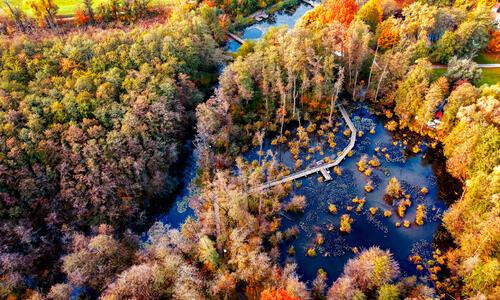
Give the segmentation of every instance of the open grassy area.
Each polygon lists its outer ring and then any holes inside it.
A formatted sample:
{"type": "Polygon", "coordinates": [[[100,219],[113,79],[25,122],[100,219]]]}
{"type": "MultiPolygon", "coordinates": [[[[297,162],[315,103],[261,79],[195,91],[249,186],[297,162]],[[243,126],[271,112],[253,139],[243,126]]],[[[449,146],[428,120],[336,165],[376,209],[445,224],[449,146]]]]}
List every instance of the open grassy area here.
{"type": "MultiPolygon", "coordinates": [[[[495,84],[500,81],[500,68],[482,68],[482,75],[481,79],[477,85],[478,87],[484,84],[488,84],[491,85],[495,84]]],[[[442,76],[446,73],[446,69],[433,69],[432,72],[431,79],[432,83],[434,81],[438,78],[442,76]]]]}
{"type": "Polygon", "coordinates": [[[445,72],[446,74],[447,69],[433,69],[431,74],[431,78],[430,79],[432,83],[440,77],[444,76],[445,72]]]}
{"type": "Polygon", "coordinates": [[[474,60],[476,62],[482,64],[487,64],[500,63],[500,55],[495,55],[487,53],[483,53],[482,51],[474,60]]]}
{"type": "MultiPolygon", "coordinates": [[[[75,10],[80,7],[83,7],[83,0],[54,0],[59,7],[58,12],[59,15],[70,15],[74,14],[75,10]]],[[[26,5],[24,4],[25,0],[8,0],[12,7],[20,6],[28,15],[32,15],[31,9],[26,5]]],[[[97,7],[100,3],[108,1],[106,0],[93,0],[93,7],[97,7]]],[[[171,0],[151,0],[151,3],[167,3],[171,2],[171,0]]],[[[0,8],[5,8],[5,4],[0,0],[0,8]]]]}
{"type": "MultiPolygon", "coordinates": [[[[70,15],[74,13],[76,9],[80,6],[83,6],[83,0],[55,0],[55,2],[58,6],[59,7],[58,14],[63,15],[70,15]]],[[[10,0],[9,2],[13,7],[18,6],[22,8],[28,15],[32,15],[31,9],[30,9],[24,4],[24,0],[10,0]]],[[[94,6],[98,6],[96,5],[104,0],[94,0],[94,6]]],[[[5,6],[2,1],[0,5],[0,7],[4,8],[5,6]]]]}
{"type": "Polygon", "coordinates": [[[486,84],[492,85],[495,84],[500,81],[500,68],[483,68],[482,71],[482,77],[478,85],[479,86],[486,84]]]}

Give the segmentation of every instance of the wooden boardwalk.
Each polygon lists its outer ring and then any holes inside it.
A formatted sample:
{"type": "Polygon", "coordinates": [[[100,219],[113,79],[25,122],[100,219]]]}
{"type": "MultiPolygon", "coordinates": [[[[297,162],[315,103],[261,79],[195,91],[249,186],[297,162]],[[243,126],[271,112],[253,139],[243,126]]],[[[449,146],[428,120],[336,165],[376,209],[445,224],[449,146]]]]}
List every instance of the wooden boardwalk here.
{"type": "Polygon", "coordinates": [[[327,163],[322,164],[318,166],[294,173],[281,179],[271,181],[264,184],[257,189],[262,190],[270,188],[277,185],[305,177],[315,173],[321,172],[327,181],[332,179],[329,173],[329,169],[340,164],[343,160],[353,148],[355,146],[357,131],[354,125],[350,119],[348,114],[345,110],[341,104],[337,105],[343,117],[351,132],[350,140],[348,145],[334,161],[327,163]]]}
{"type": "Polygon", "coordinates": [[[240,37],[230,32],[227,32],[227,34],[229,37],[233,39],[240,44],[243,44],[244,42],[244,40],[240,37]]]}

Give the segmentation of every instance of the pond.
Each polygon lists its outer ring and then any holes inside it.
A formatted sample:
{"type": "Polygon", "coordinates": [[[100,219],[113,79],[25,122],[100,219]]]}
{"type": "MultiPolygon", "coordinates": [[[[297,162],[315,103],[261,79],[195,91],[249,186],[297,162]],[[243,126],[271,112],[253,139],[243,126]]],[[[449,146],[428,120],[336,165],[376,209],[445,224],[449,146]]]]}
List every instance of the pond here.
{"type": "MultiPolygon", "coordinates": [[[[442,170],[444,166],[433,158],[437,156],[436,151],[424,142],[419,146],[420,152],[414,154],[413,147],[421,138],[417,139],[408,133],[391,133],[384,126],[382,119],[371,114],[366,104],[355,103],[348,109],[350,117],[358,131],[363,131],[363,135],[357,138],[352,157],[347,157],[339,164],[341,176],[331,170],[332,181],[319,182],[323,179],[321,174],[314,175],[298,180],[289,196],[281,201],[286,204],[294,195],[303,195],[306,199],[306,206],[303,213],[283,213],[281,231],[296,226],[299,232],[297,238],[286,241],[281,245],[281,262],[292,261],[298,263],[298,272],[303,280],[312,281],[320,267],[327,272],[330,283],[339,276],[347,260],[355,256],[355,251],[375,246],[390,250],[399,264],[403,275],[419,275],[414,265],[409,262],[408,257],[413,254],[418,254],[424,258],[431,257],[433,237],[441,221],[441,217],[446,207],[442,191],[447,189],[438,185],[445,180],[438,180],[434,170],[442,170]],[[385,190],[390,177],[397,177],[405,193],[410,195],[411,203],[402,219],[397,214],[398,202],[389,203],[384,198],[385,190]],[[357,162],[366,154],[369,160],[376,156],[381,165],[377,167],[371,167],[372,173],[368,176],[358,170],[357,162]],[[340,219],[343,214],[348,214],[353,221],[350,234],[339,232],[340,219]],[[426,206],[426,215],[422,227],[415,224],[416,207],[420,204],[426,206]],[[360,211],[356,212],[358,204],[352,202],[355,197],[366,200],[360,211]],[[335,204],[338,213],[333,214],[329,212],[329,204],[335,204]],[[369,180],[374,190],[368,193],[364,189],[369,180]],[[316,256],[312,257],[307,255],[308,249],[315,249],[316,256]],[[403,220],[409,220],[410,228],[403,227],[403,220]],[[321,245],[316,242],[319,234],[324,241],[321,245]],[[378,209],[374,215],[370,212],[369,207],[378,209]],[[291,246],[294,250],[294,255],[287,254],[291,246]],[[384,216],[384,211],[392,212],[390,217],[384,216]],[[427,193],[420,192],[423,187],[427,189],[427,193]],[[397,222],[401,223],[401,227],[396,227],[397,222]],[[348,212],[348,206],[353,207],[348,212]]],[[[315,132],[319,129],[321,122],[316,123],[316,130],[309,134],[309,146],[300,150],[298,157],[303,163],[303,169],[328,157],[332,160],[348,143],[348,132],[343,133],[347,128],[339,113],[338,118],[339,127],[334,135],[335,148],[329,146],[328,137],[335,129],[326,130],[320,138],[315,132]]],[[[264,154],[269,150],[275,153],[276,159],[294,172],[295,160],[287,145],[273,146],[269,137],[263,145],[264,154]]],[[[245,159],[250,162],[258,159],[258,149],[254,148],[245,154],[245,159]]],[[[288,141],[296,139],[296,129],[289,129],[288,141]]],[[[302,126],[307,128],[312,122],[303,122],[302,126]]]]}
{"type": "MultiPolygon", "coordinates": [[[[298,6],[294,8],[278,12],[270,16],[266,21],[260,22],[248,27],[243,31],[242,38],[245,40],[258,40],[272,27],[287,25],[289,28],[293,28],[298,20],[307,12],[314,7],[303,3],[298,6]]],[[[232,39],[229,39],[228,44],[227,42],[226,50],[230,52],[236,52],[241,45],[232,39]]]]}
{"type": "MultiPolygon", "coordinates": [[[[442,161],[442,154],[422,143],[420,152],[414,154],[411,143],[406,146],[403,142],[410,139],[411,134],[390,132],[384,128],[382,119],[371,114],[366,105],[358,103],[349,107],[350,116],[357,129],[363,131],[364,135],[358,138],[351,157],[347,157],[340,165],[342,174],[338,176],[331,170],[333,180],[325,182],[318,182],[319,174],[300,180],[300,187],[295,187],[283,203],[287,202],[295,195],[305,195],[307,204],[304,212],[299,214],[283,213],[281,231],[296,226],[299,231],[297,238],[286,241],[281,245],[281,262],[294,261],[298,266],[298,272],[302,280],[311,281],[315,278],[318,268],[327,271],[329,284],[339,276],[347,260],[355,256],[355,252],[376,245],[391,251],[399,264],[403,275],[420,275],[413,264],[409,263],[408,256],[417,253],[424,258],[431,256],[433,237],[441,222],[441,217],[446,207],[443,199],[457,197],[447,195],[447,176],[442,161]],[[404,218],[398,218],[396,211],[397,203],[389,203],[384,200],[385,189],[390,177],[397,177],[405,193],[410,195],[411,205],[407,208],[404,218]],[[374,168],[370,177],[358,171],[357,163],[365,153],[370,160],[375,154],[381,163],[380,167],[374,168]],[[344,214],[349,214],[353,221],[352,230],[348,235],[339,232],[340,217],[344,214]],[[416,212],[416,208],[420,203],[426,207],[426,215],[423,226],[418,226],[414,223],[416,212]],[[351,202],[354,197],[364,198],[366,202],[360,212],[355,212],[357,204],[351,202]],[[411,222],[410,228],[396,227],[396,222],[403,223],[403,219],[411,222]],[[369,179],[374,190],[368,194],[364,189],[369,179]],[[332,215],[328,209],[330,204],[335,204],[338,212],[332,215]],[[307,256],[307,249],[315,248],[316,257],[307,256]],[[325,241],[319,246],[315,241],[319,233],[325,241]],[[372,216],[369,207],[377,208],[377,212],[372,216]],[[291,246],[295,252],[294,256],[287,254],[291,246]],[[386,218],[383,214],[386,210],[391,212],[391,216],[386,218]],[[425,195],[420,191],[422,187],[426,187],[428,191],[425,195]],[[347,212],[347,206],[353,206],[352,211],[347,212]],[[369,133],[373,127],[374,134],[369,133]]],[[[182,175],[180,190],[167,214],[160,216],[159,220],[174,227],[180,227],[187,216],[192,216],[193,212],[187,205],[190,195],[194,193],[192,183],[195,179],[197,171],[197,156],[190,141],[185,147],[191,147],[182,175]]],[[[299,157],[303,162],[302,169],[316,161],[322,160],[326,157],[333,157],[347,145],[349,138],[341,133],[346,127],[339,115],[339,130],[335,135],[335,148],[331,149],[325,139],[310,135],[310,148],[321,144],[322,151],[301,151],[299,157]]],[[[268,20],[249,27],[243,32],[243,39],[259,39],[272,26],[287,25],[292,28],[297,20],[313,7],[302,4],[295,9],[277,13],[268,20]]],[[[288,148],[272,146],[270,138],[265,140],[264,149],[276,152],[278,160],[293,170],[295,161],[288,148]]],[[[257,149],[253,149],[243,155],[249,161],[258,159],[257,149]]],[[[235,52],[241,45],[230,39],[225,50],[235,52]]],[[[290,136],[294,136],[295,131],[292,126],[290,136]]],[[[420,136],[413,139],[420,142],[420,136]]]]}

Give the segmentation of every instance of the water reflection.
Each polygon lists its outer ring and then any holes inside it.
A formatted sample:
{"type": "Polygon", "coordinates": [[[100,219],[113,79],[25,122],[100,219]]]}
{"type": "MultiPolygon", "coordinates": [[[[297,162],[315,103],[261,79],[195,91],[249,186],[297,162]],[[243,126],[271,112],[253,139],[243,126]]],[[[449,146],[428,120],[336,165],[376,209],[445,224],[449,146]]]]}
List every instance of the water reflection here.
{"type": "MultiPolygon", "coordinates": [[[[289,27],[289,28],[293,28],[298,20],[308,11],[313,7],[306,4],[301,4],[295,8],[282,11],[270,16],[268,20],[258,23],[248,27],[243,31],[242,38],[246,40],[258,40],[272,27],[285,25],[289,27]]],[[[236,52],[240,46],[236,41],[230,39],[227,44],[226,50],[230,52],[236,52]]]]}
{"type": "MultiPolygon", "coordinates": [[[[423,257],[430,253],[433,236],[439,225],[446,206],[438,194],[438,181],[432,169],[442,169],[443,165],[429,159],[433,150],[423,145],[421,153],[413,154],[411,141],[404,146],[404,140],[410,140],[409,136],[404,137],[402,133],[392,134],[384,128],[382,120],[370,114],[365,104],[358,104],[356,109],[350,110],[351,118],[358,131],[364,131],[364,136],[358,137],[352,158],[348,156],[340,165],[342,173],[339,177],[332,171],[333,180],[326,182],[318,182],[319,174],[300,180],[300,187],[295,187],[288,198],[282,200],[284,204],[295,195],[305,195],[307,204],[304,214],[286,214],[282,220],[282,231],[297,225],[299,229],[299,235],[295,240],[287,241],[281,245],[282,261],[295,261],[298,265],[298,271],[304,280],[313,280],[320,267],[328,273],[330,282],[339,276],[347,260],[355,256],[354,247],[360,250],[373,246],[379,246],[383,249],[389,249],[399,263],[403,273],[407,275],[418,275],[414,265],[407,260],[409,256],[417,252],[423,257]],[[411,196],[411,206],[407,208],[404,219],[399,218],[396,213],[397,203],[389,203],[384,200],[385,189],[391,176],[398,178],[404,191],[411,196]],[[374,168],[370,177],[358,171],[357,163],[365,153],[370,158],[374,155],[378,157],[382,166],[374,168]],[[340,218],[342,214],[349,214],[353,220],[351,233],[342,235],[339,231],[340,218]],[[414,224],[417,204],[423,204],[428,209],[423,227],[414,224]],[[351,202],[354,197],[367,199],[360,212],[355,212],[356,205],[351,202]],[[395,227],[396,222],[403,223],[403,219],[411,222],[411,228],[395,227]],[[314,244],[318,232],[324,237],[324,243],[319,246],[314,244]],[[317,257],[306,256],[307,249],[315,247],[317,257]],[[367,193],[363,187],[371,180],[374,191],[367,193]],[[331,214],[328,209],[329,204],[335,204],[338,210],[337,214],[331,214]],[[288,257],[287,251],[292,245],[297,254],[288,257]],[[374,216],[369,211],[370,206],[378,209],[374,216]],[[383,214],[385,210],[392,212],[392,216],[386,218],[383,214]],[[429,190],[425,195],[421,192],[423,186],[429,190]],[[353,206],[351,212],[347,211],[347,206],[353,206]],[[373,127],[375,130],[374,134],[368,133],[373,127]],[[384,153],[379,150],[385,148],[384,153]]],[[[311,153],[302,149],[298,158],[310,165],[327,157],[333,157],[347,145],[348,137],[342,134],[346,126],[342,123],[335,137],[336,146],[332,151],[325,139],[310,134],[310,148],[318,147],[322,150],[311,153]]],[[[277,156],[279,161],[293,170],[296,163],[287,146],[277,156]]],[[[249,162],[258,158],[257,149],[253,149],[244,156],[249,162]]],[[[264,146],[264,152],[270,149],[278,153],[277,147],[268,139],[264,146]]],[[[288,140],[295,136],[293,129],[288,140]]]]}

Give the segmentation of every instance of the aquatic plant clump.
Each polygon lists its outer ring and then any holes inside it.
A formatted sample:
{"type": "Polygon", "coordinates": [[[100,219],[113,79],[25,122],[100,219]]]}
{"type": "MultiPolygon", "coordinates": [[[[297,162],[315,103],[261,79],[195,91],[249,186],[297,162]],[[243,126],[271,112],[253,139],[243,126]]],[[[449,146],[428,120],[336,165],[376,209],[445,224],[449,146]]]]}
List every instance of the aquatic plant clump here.
{"type": "Polygon", "coordinates": [[[420,226],[421,226],[424,224],[424,220],[426,212],[426,209],[424,205],[418,205],[417,208],[416,212],[415,223],[420,226]]]}
{"type": "Polygon", "coordinates": [[[339,231],[345,233],[350,233],[351,231],[351,224],[353,221],[353,219],[347,214],[345,214],[341,216],[340,226],[339,231]]]}

